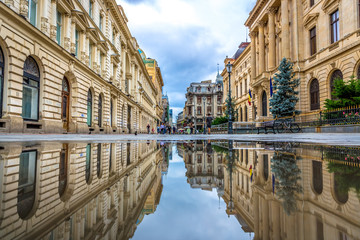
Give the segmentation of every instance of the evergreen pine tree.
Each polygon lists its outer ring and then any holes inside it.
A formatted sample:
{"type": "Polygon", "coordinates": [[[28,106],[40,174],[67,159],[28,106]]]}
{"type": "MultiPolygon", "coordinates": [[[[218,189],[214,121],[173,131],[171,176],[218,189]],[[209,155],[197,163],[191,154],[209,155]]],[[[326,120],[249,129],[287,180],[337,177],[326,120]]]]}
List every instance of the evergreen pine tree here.
{"type": "Polygon", "coordinates": [[[281,117],[292,116],[293,113],[298,114],[301,112],[295,109],[296,104],[299,99],[297,96],[299,92],[294,90],[299,86],[300,80],[294,78],[295,73],[293,71],[293,63],[285,58],[283,58],[278,69],[280,73],[276,73],[273,79],[273,90],[274,92],[270,100],[270,110],[274,118],[276,117],[281,117]]]}

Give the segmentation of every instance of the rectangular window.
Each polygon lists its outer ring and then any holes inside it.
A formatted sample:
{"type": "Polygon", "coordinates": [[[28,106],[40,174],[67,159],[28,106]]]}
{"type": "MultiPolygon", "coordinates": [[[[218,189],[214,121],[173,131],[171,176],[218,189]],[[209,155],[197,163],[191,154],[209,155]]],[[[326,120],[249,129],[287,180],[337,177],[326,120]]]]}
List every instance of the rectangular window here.
{"type": "Polygon", "coordinates": [[[201,107],[199,105],[197,108],[197,115],[201,115],[201,107]]]}
{"type": "Polygon", "coordinates": [[[19,178],[18,188],[25,188],[23,189],[34,187],[31,185],[35,184],[36,176],[35,174],[36,172],[37,150],[33,150],[33,151],[22,152],[20,156],[19,178]]]}
{"type": "Polygon", "coordinates": [[[36,26],[37,14],[37,5],[38,1],[36,0],[29,0],[28,13],[28,17],[30,21],[30,23],[34,26],[36,26]]]}
{"type": "Polygon", "coordinates": [[[90,69],[92,65],[92,45],[93,44],[89,43],[89,65],[90,69]]]}
{"type": "Polygon", "coordinates": [[[58,44],[61,45],[61,39],[62,23],[62,16],[60,12],[58,10],[57,12],[57,18],[56,25],[57,23],[56,28],[57,28],[56,37],[58,44]]]}
{"type": "Polygon", "coordinates": [[[207,104],[211,104],[211,97],[207,97],[207,104]]]}
{"type": "Polygon", "coordinates": [[[75,30],[75,56],[78,57],[79,55],[79,36],[80,38],[79,34],[79,31],[77,30],[75,30]]]}
{"type": "Polygon", "coordinates": [[[221,102],[221,96],[217,96],[217,103],[220,104],[221,102]]]}
{"type": "Polygon", "coordinates": [[[102,15],[100,15],[99,20],[99,27],[100,31],[102,31],[102,27],[103,19],[102,15]]]}
{"type": "Polygon", "coordinates": [[[311,7],[315,4],[315,0],[310,0],[310,7],[311,7]]]}
{"type": "Polygon", "coordinates": [[[222,113],[222,107],[220,106],[218,106],[218,110],[217,113],[221,115],[222,113]]]}
{"type": "Polygon", "coordinates": [[[39,82],[33,80],[26,77],[24,77],[23,82],[23,99],[22,116],[24,119],[33,120],[38,120],[38,116],[39,96],[39,82]]]}
{"type": "Polygon", "coordinates": [[[89,0],[89,15],[92,19],[92,11],[93,5],[92,0],[89,0]]]}
{"type": "Polygon", "coordinates": [[[331,32],[331,43],[334,43],[338,41],[339,39],[339,12],[337,9],[335,12],[331,14],[330,22],[331,32]]]}
{"type": "Polygon", "coordinates": [[[201,97],[197,97],[197,104],[201,104],[201,97]]]}
{"type": "Polygon", "coordinates": [[[208,106],[207,109],[207,114],[211,114],[211,106],[208,106]]]}
{"type": "Polygon", "coordinates": [[[310,55],[314,55],[317,51],[316,46],[316,27],[313,27],[310,31],[310,55]]]}
{"type": "Polygon", "coordinates": [[[103,68],[103,54],[99,53],[99,66],[100,64],[99,71],[100,71],[99,74],[101,75],[103,68]]]}

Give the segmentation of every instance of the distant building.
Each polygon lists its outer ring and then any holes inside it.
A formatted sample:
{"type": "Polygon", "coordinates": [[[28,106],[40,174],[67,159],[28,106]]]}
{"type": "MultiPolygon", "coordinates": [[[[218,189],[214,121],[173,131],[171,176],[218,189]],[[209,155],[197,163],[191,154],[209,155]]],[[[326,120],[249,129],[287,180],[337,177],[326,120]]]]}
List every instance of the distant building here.
{"type": "Polygon", "coordinates": [[[183,127],[183,119],[184,121],[183,115],[183,111],[182,111],[178,114],[176,124],[177,129],[179,129],[183,127]]]}
{"type": "Polygon", "coordinates": [[[215,84],[211,80],[203,81],[199,83],[191,83],[187,89],[185,107],[183,113],[184,119],[186,123],[194,122],[194,127],[199,130],[203,129],[204,123],[204,119],[209,115],[214,118],[222,116],[223,112],[222,110],[223,92],[223,81],[218,71],[215,84]]]}
{"type": "Polygon", "coordinates": [[[172,126],[173,124],[173,109],[169,109],[169,125],[172,126]]]}
{"type": "Polygon", "coordinates": [[[170,111],[169,106],[169,100],[167,94],[162,96],[162,107],[163,109],[162,122],[167,123],[169,123],[169,109],[170,111]]]}

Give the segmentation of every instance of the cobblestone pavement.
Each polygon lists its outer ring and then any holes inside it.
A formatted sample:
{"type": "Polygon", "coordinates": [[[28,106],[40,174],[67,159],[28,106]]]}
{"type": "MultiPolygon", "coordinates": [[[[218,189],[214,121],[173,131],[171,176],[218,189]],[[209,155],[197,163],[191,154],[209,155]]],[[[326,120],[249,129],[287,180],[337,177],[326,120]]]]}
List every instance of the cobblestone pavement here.
{"type": "Polygon", "coordinates": [[[236,134],[232,135],[222,134],[204,135],[200,134],[194,135],[174,135],[140,134],[135,136],[134,134],[109,135],[101,134],[96,135],[76,134],[61,134],[57,135],[53,134],[0,134],[0,143],[21,142],[37,142],[48,141],[52,142],[56,141],[65,142],[101,142],[124,141],[149,140],[175,141],[192,140],[221,140],[219,139],[228,140],[255,141],[276,142],[274,141],[297,142],[304,142],[318,144],[341,145],[347,145],[360,146],[360,134],[326,133],[301,133],[297,134],[236,134]]]}

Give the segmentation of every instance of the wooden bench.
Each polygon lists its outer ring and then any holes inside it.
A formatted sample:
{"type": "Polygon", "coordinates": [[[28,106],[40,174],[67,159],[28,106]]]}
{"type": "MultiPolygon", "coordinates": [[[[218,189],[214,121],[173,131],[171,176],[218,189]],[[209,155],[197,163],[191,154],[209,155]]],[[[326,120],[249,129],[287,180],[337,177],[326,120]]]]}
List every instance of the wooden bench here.
{"type": "Polygon", "coordinates": [[[263,122],[256,123],[261,125],[256,127],[258,128],[257,129],[258,133],[256,134],[259,134],[262,129],[264,130],[265,134],[267,134],[269,129],[271,129],[274,134],[276,134],[274,126],[274,121],[267,121],[263,122]]]}

